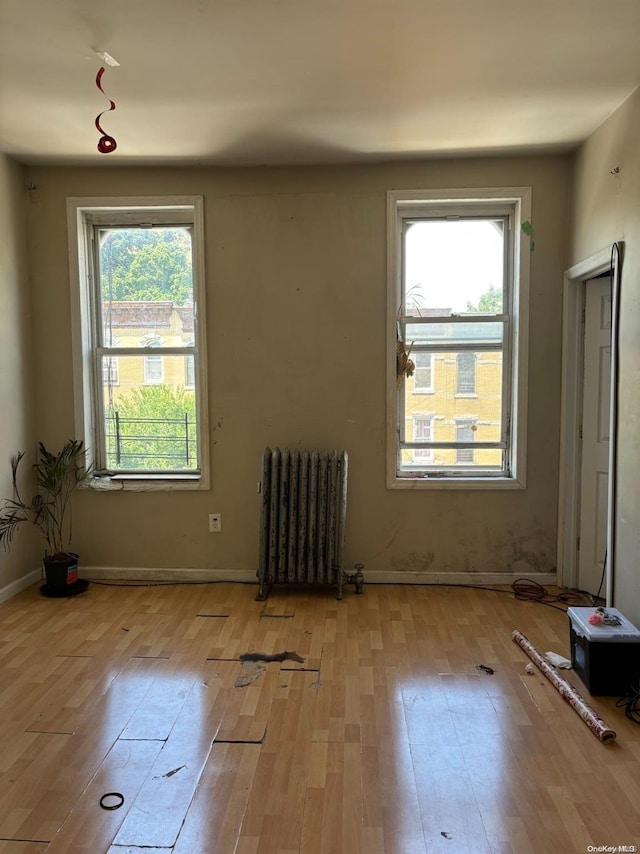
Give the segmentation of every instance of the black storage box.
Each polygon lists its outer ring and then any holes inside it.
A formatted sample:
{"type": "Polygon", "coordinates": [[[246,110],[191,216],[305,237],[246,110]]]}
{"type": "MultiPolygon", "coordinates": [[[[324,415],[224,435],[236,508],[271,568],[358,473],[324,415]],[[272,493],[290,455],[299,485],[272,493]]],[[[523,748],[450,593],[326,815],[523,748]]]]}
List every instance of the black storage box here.
{"type": "Polygon", "coordinates": [[[596,608],[581,607],[569,608],[571,655],[572,666],[592,695],[623,697],[632,687],[637,690],[640,685],[640,631],[635,627],[618,611],[612,608],[606,609],[607,613],[617,616],[620,620],[620,625],[593,625],[588,622],[589,616],[596,612],[596,608]]]}

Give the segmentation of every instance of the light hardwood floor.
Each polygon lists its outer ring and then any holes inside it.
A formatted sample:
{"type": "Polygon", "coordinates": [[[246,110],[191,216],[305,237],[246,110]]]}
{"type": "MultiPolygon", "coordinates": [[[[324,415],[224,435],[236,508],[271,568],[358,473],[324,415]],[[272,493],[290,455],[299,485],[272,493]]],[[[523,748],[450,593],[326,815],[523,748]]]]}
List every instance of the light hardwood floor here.
{"type": "MultiPolygon", "coordinates": [[[[263,854],[417,854],[421,852],[523,854],[589,851],[589,846],[640,846],[640,727],[628,722],[611,697],[590,700],[619,735],[614,743],[603,746],[540,672],[526,674],[527,657],[510,639],[516,627],[541,651],[568,653],[568,619],[560,612],[502,594],[468,589],[368,585],[362,597],[347,591],[341,603],[328,590],[275,589],[266,603],[256,603],[254,585],[119,587],[91,584],[86,594],[66,600],[44,599],[34,586],[0,608],[0,854],[103,854],[263,854]],[[295,652],[305,660],[242,666],[240,654],[295,652]],[[122,808],[102,811],[99,797],[113,790],[125,795],[122,808]],[[493,676],[477,670],[478,663],[494,668],[493,676]]],[[[590,699],[575,673],[567,677],[590,699]]]]}

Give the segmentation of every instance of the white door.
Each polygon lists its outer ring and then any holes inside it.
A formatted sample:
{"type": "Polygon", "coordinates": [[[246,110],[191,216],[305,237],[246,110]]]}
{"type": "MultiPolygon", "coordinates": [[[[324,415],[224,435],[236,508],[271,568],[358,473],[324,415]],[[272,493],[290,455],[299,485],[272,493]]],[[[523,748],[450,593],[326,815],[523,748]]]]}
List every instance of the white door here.
{"type": "MultiPolygon", "coordinates": [[[[581,488],[578,565],[578,588],[596,594],[601,584],[606,551],[608,506],[609,450],[611,382],[611,277],[587,280],[585,290],[584,360],[583,387],[581,488]]],[[[603,582],[599,595],[605,595],[605,586],[603,582]]]]}

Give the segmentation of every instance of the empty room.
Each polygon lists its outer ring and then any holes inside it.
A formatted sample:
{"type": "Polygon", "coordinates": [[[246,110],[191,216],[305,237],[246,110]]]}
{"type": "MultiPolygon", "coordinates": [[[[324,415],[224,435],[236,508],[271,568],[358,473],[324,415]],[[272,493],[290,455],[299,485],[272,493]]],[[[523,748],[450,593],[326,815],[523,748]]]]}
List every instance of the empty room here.
{"type": "Polygon", "coordinates": [[[449,0],[20,0],[1,0],[0,16],[0,334],[5,347],[0,376],[0,854],[527,854],[640,851],[640,0],[449,0]]]}

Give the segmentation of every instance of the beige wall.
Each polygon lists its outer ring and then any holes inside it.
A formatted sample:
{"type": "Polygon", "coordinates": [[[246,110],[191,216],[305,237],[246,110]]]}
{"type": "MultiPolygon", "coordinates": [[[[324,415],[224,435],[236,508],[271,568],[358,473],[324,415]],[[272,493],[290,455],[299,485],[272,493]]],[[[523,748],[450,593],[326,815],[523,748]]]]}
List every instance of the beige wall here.
{"type": "Polygon", "coordinates": [[[576,159],[574,192],[572,202],[572,228],[570,263],[576,263],[620,240],[624,241],[624,257],[622,269],[619,353],[620,357],[620,384],[617,485],[616,541],[614,602],[635,624],[640,625],[640,571],[637,564],[640,551],[640,346],[640,88],[581,146],[576,159]],[[617,166],[620,172],[611,174],[617,166]]]}
{"type": "Polygon", "coordinates": [[[27,177],[36,185],[29,206],[30,253],[34,286],[35,395],[39,437],[52,444],[64,441],[73,431],[69,285],[65,205],[67,195],[204,194],[205,212],[212,483],[210,492],[145,494],[85,493],[77,501],[74,542],[85,565],[104,566],[256,570],[260,503],[256,490],[263,446],[345,447],[351,455],[346,563],[364,562],[366,571],[514,571],[520,574],[554,570],[556,544],[562,271],[566,261],[567,218],[571,157],[570,156],[452,160],[349,167],[236,169],[194,168],[121,169],[109,162],[98,168],[29,168],[27,177]],[[532,185],[536,248],[531,257],[531,335],[529,399],[529,482],[523,492],[395,492],[385,489],[385,431],[386,189],[397,188],[479,187],[532,185]],[[223,513],[223,533],[211,536],[207,529],[207,513],[223,513]]]}
{"type": "MultiPolygon", "coordinates": [[[[12,497],[10,458],[17,450],[26,450],[30,455],[23,461],[24,473],[29,475],[29,464],[33,462],[33,435],[31,417],[31,401],[28,282],[26,259],[26,223],[25,190],[23,169],[4,155],[0,153],[0,233],[2,237],[0,252],[0,341],[3,345],[0,365],[0,497],[12,497]]],[[[35,529],[25,526],[16,534],[10,553],[0,549],[0,599],[18,590],[13,583],[37,568],[42,546],[35,529]]]]}

